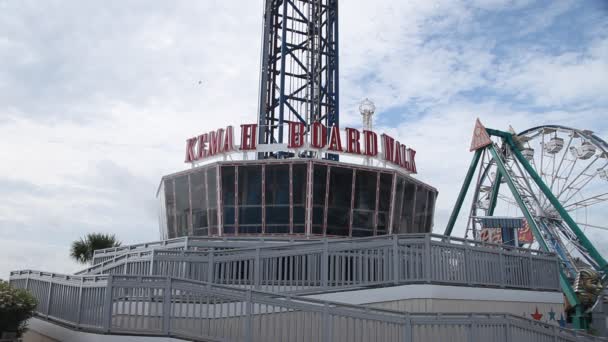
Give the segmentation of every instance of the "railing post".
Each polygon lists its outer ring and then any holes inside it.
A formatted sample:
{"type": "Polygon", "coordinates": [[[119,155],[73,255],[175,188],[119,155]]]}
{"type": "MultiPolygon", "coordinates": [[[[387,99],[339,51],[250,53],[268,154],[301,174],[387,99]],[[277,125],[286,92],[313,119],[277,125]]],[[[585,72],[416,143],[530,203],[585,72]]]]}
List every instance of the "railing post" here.
{"type": "Polygon", "coordinates": [[[536,289],[538,288],[537,284],[535,280],[535,274],[536,274],[533,270],[533,262],[531,253],[528,253],[528,266],[529,264],[528,270],[529,282],[528,286],[532,288],[532,289],[536,289]]]}
{"type": "Polygon", "coordinates": [[[261,263],[260,265],[261,260],[260,256],[261,252],[259,246],[256,250],[255,258],[254,263],[254,285],[255,289],[259,289],[261,281],[260,282],[261,275],[260,277],[261,263]]]}
{"type": "Polygon", "coordinates": [[[476,328],[476,323],[474,320],[473,315],[471,315],[470,318],[469,332],[468,341],[471,342],[477,342],[478,340],[476,336],[477,329],[476,328]]]}
{"type": "Polygon", "coordinates": [[[404,342],[412,342],[413,338],[412,337],[412,323],[411,318],[409,313],[406,313],[405,315],[404,328],[404,342]]]}
{"type": "Polygon", "coordinates": [[[512,340],[512,336],[511,325],[508,317],[505,314],[505,332],[506,340],[507,342],[511,342],[512,340]]]}
{"type": "Polygon", "coordinates": [[[427,283],[431,283],[431,262],[432,258],[431,253],[431,235],[426,233],[425,238],[425,256],[424,261],[425,279],[427,283]]]}
{"type": "Polygon", "coordinates": [[[392,237],[393,241],[392,245],[393,261],[392,273],[393,272],[392,278],[395,285],[397,285],[398,284],[400,280],[399,275],[400,266],[399,261],[400,263],[399,256],[399,250],[398,241],[399,237],[397,235],[393,235],[392,237]]]}
{"type": "Polygon", "coordinates": [[[321,287],[327,287],[328,285],[328,274],[329,260],[328,247],[328,243],[327,239],[324,239],[323,244],[323,248],[321,264],[321,287]]]}
{"type": "Polygon", "coordinates": [[[152,251],[152,253],[150,257],[150,268],[149,275],[154,275],[154,257],[156,253],[156,251],[152,251]]]}
{"type": "Polygon", "coordinates": [[[253,339],[253,313],[252,306],[253,308],[252,298],[252,294],[251,290],[246,291],[245,320],[244,334],[246,342],[251,342],[253,339]]]}
{"type": "Polygon", "coordinates": [[[163,298],[163,309],[162,328],[164,334],[169,335],[170,333],[171,305],[172,285],[170,277],[167,277],[164,289],[163,298]]]}
{"type": "Polygon", "coordinates": [[[53,287],[53,279],[54,275],[51,275],[51,279],[49,282],[49,289],[48,294],[46,300],[46,311],[45,313],[46,315],[47,320],[49,317],[51,302],[53,287]]]}
{"type": "Polygon", "coordinates": [[[506,272],[505,265],[504,256],[502,248],[500,248],[499,251],[499,268],[500,282],[499,286],[502,288],[506,287],[506,283],[505,272],[506,272]]]}
{"type": "Polygon", "coordinates": [[[210,285],[211,284],[214,282],[214,250],[211,250],[208,254],[207,276],[207,281],[210,285]]]}
{"type": "Polygon", "coordinates": [[[104,311],[105,315],[104,316],[103,327],[106,332],[110,332],[112,325],[112,312],[113,306],[112,304],[113,298],[112,294],[113,290],[113,276],[108,274],[106,284],[106,289],[104,305],[104,311]]]}
{"type": "Polygon", "coordinates": [[[469,245],[465,243],[464,246],[464,260],[465,260],[464,264],[465,279],[466,283],[470,286],[472,285],[472,279],[471,275],[472,271],[472,267],[470,267],[470,247],[469,245]]]}
{"type": "Polygon", "coordinates": [[[326,342],[331,342],[331,330],[329,318],[329,307],[327,303],[324,303],[322,324],[323,328],[321,334],[322,332],[322,337],[321,341],[326,342]]]}
{"type": "Polygon", "coordinates": [[[84,279],[85,278],[81,277],[81,281],[79,286],[78,299],[77,315],[76,326],[79,327],[80,325],[81,319],[82,303],[83,287],[84,279]]]}

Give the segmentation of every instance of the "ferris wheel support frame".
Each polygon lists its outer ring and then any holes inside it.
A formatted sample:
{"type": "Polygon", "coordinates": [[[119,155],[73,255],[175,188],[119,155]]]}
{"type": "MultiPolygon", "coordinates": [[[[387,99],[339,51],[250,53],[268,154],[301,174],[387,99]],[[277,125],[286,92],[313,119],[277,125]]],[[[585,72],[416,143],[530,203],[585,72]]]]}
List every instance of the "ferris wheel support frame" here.
{"type": "MultiPolygon", "coordinates": [[[[489,213],[492,214],[496,205],[501,180],[503,176],[512,194],[525,217],[527,222],[540,246],[546,251],[550,251],[542,234],[520,195],[499,154],[494,145],[494,143],[476,150],[453,210],[450,216],[444,235],[451,235],[455,224],[483,151],[487,149],[491,154],[496,163],[498,169],[490,200],[489,213]]],[[[487,135],[498,137],[505,141],[515,157],[563,219],[593,260],[597,263],[599,272],[606,273],[608,264],[595,248],[583,232],[530,164],[521,153],[520,149],[514,141],[511,133],[486,128],[487,135]]],[[[582,306],[564,271],[560,268],[560,284],[569,303],[574,307],[573,324],[576,329],[586,329],[588,325],[582,306]]]]}

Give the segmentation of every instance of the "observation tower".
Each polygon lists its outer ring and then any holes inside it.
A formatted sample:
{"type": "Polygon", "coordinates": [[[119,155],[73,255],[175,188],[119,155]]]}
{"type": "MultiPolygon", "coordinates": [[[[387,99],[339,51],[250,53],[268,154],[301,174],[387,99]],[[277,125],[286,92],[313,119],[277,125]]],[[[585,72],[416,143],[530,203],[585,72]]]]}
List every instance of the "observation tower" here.
{"type": "Polygon", "coordinates": [[[334,236],[360,237],[402,233],[429,233],[432,229],[437,189],[411,177],[416,173],[415,150],[390,136],[372,131],[371,119],[376,107],[367,98],[359,108],[365,121],[361,129],[354,127],[339,127],[339,93],[338,0],[292,1],[267,0],[265,5],[260,84],[259,112],[256,123],[245,123],[199,134],[187,140],[185,160],[192,168],[162,178],[158,193],[161,208],[160,223],[162,238],[201,236],[288,235],[298,238],[334,236]],[[339,162],[341,155],[350,162],[339,162]]]}

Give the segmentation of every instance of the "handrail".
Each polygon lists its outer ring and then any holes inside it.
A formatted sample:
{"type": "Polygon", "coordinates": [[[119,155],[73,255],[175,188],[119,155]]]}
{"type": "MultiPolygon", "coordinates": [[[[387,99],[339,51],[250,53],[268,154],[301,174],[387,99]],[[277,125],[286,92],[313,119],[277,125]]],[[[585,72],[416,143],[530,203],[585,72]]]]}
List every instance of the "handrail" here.
{"type": "Polygon", "coordinates": [[[555,291],[560,289],[558,278],[559,268],[557,257],[548,253],[539,253],[518,249],[510,249],[500,245],[469,244],[467,240],[453,239],[427,234],[419,234],[332,241],[316,242],[287,246],[270,246],[214,251],[169,250],[159,249],[150,251],[126,253],[88,269],[89,273],[171,276],[237,286],[281,292],[294,293],[314,292],[324,289],[330,289],[420,283],[435,283],[465,286],[480,286],[555,291]]]}
{"type": "Polygon", "coordinates": [[[556,326],[505,313],[431,313],[403,312],[253,290],[238,289],[233,287],[186,279],[150,276],[110,276],[87,289],[75,282],[66,284],[62,279],[85,278],[25,270],[11,273],[10,281],[14,286],[30,290],[38,300],[37,316],[88,332],[119,334],[124,333],[146,335],[171,336],[198,341],[213,339],[228,341],[287,340],[295,339],[333,341],[340,337],[359,342],[371,340],[382,341],[415,341],[438,340],[465,341],[481,341],[481,336],[489,340],[534,341],[546,338],[562,341],[602,341],[606,340],[556,326]],[[280,330],[283,335],[274,335],[280,330]]]}

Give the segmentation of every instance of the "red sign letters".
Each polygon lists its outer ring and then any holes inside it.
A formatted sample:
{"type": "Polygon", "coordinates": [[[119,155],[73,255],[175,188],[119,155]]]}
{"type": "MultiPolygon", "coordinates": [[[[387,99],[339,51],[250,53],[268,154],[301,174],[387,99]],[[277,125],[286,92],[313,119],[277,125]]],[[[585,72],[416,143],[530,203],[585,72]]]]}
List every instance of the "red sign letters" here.
{"type": "MultiPolygon", "coordinates": [[[[343,153],[372,158],[378,158],[413,173],[417,173],[415,159],[416,151],[403,144],[386,134],[381,134],[382,153],[379,152],[378,143],[378,136],[375,132],[366,130],[360,131],[354,128],[345,128],[342,136],[338,126],[333,126],[329,128],[318,122],[313,123],[308,132],[304,123],[294,122],[288,122],[289,131],[287,149],[297,150],[302,149],[331,151],[337,153],[343,153]]],[[[237,149],[234,145],[234,135],[232,126],[199,135],[188,139],[186,145],[186,163],[192,163],[223,153],[256,151],[258,147],[257,137],[258,131],[258,124],[242,124],[241,129],[240,145],[237,149]]],[[[281,147],[277,144],[277,148],[286,148],[281,147]]]]}

